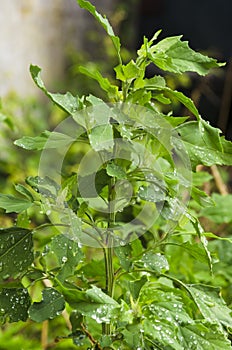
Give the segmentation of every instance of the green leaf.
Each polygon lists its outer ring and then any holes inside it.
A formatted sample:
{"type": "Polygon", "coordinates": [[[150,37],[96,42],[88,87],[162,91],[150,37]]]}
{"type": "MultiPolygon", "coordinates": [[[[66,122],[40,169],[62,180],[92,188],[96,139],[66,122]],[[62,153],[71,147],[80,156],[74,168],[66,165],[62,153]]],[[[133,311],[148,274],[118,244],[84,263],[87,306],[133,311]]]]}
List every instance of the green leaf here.
{"type": "Polygon", "coordinates": [[[142,288],[147,281],[147,277],[145,276],[140,277],[142,278],[133,281],[129,281],[129,289],[132,296],[134,300],[137,300],[139,297],[140,292],[142,288]]]}
{"type": "Polygon", "coordinates": [[[15,185],[15,187],[16,191],[23,195],[24,196],[29,200],[32,202],[33,200],[34,202],[34,198],[31,192],[24,186],[20,184],[19,184],[15,185]]]}
{"type": "MultiPolygon", "coordinates": [[[[197,260],[206,263],[208,263],[208,256],[206,253],[204,247],[197,243],[191,244],[190,242],[186,242],[182,244],[174,244],[179,246],[189,253],[189,255],[190,255],[197,260]]],[[[172,246],[172,243],[170,243],[171,244],[172,246]]]]}
{"type": "Polygon", "coordinates": [[[201,190],[196,187],[193,186],[191,189],[191,196],[202,208],[206,207],[210,207],[210,206],[214,205],[214,201],[213,201],[212,197],[208,196],[205,192],[201,190]]]}
{"type": "Polygon", "coordinates": [[[162,273],[169,270],[169,265],[167,260],[165,256],[160,254],[161,253],[156,253],[156,254],[151,251],[147,251],[149,252],[144,253],[142,259],[138,262],[145,268],[151,270],[158,273],[162,273]]]}
{"type": "Polygon", "coordinates": [[[132,265],[132,262],[130,258],[131,250],[131,246],[128,244],[124,246],[118,246],[114,248],[114,251],[119,260],[120,265],[125,271],[129,271],[132,265]]]}
{"type": "Polygon", "coordinates": [[[34,302],[29,309],[29,316],[33,321],[38,322],[42,322],[46,320],[55,318],[57,316],[62,312],[65,307],[65,301],[62,295],[56,289],[52,288],[47,288],[43,290],[42,295],[42,301],[38,302],[34,302]]]}
{"type": "Polygon", "coordinates": [[[11,227],[13,228],[1,229],[0,230],[0,281],[9,278],[9,277],[14,278],[26,271],[32,263],[34,258],[32,250],[33,246],[32,235],[32,231],[24,228],[15,227],[11,227]]]}
{"type": "Polygon", "coordinates": [[[58,261],[58,264],[60,268],[57,277],[61,282],[64,282],[66,278],[67,278],[74,275],[74,272],[77,266],[80,262],[83,257],[83,254],[81,250],[76,242],[61,234],[54,237],[51,242],[50,245],[51,252],[55,255],[58,261]]]}
{"type": "Polygon", "coordinates": [[[57,132],[43,131],[40,136],[31,137],[29,136],[23,136],[23,137],[19,139],[14,141],[14,144],[25,149],[30,150],[41,150],[51,148],[61,148],[66,146],[70,144],[76,140],[67,135],[60,133],[57,132]]]}
{"type": "Polygon", "coordinates": [[[85,65],[87,66],[81,66],[78,68],[81,73],[85,75],[90,77],[98,82],[101,88],[109,94],[107,95],[111,98],[113,98],[117,97],[118,93],[118,87],[114,85],[111,84],[109,80],[101,75],[97,68],[90,63],[89,63],[85,65]]]}
{"type": "Polygon", "coordinates": [[[162,40],[157,44],[151,47],[148,52],[148,56],[160,69],[174,73],[182,73],[190,71],[195,72],[201,75],[206,75],[211,68],[215,68],[221,66],[214,58],[210,58],[195,51],[190,48],[187,41],[181,41],[182,36],[174,36],[162,40]]]}
{"type": "Polygon", "coordinates": [[[112,149],[114,145],[113,129],[111,124],[107,124],[105,125],[101,125],[94,127],[89,135],[89,140],[92,147],[95,151],[108,150],[112,149]]]}
{"type": "Polygon", "coordinates": [[[96,8],[90,2],[83,0],[77,0],[77,1],[81,8],[83,8],[90,12],[101,25],[104,29],[111,39],[112,41],[118,56],[120,62],[121,62],[120,51],[120,40],[118,36],[115,36],[113,29],[105,16],[104,17],[96,11],[96,8]]]}
{"type": "Polygon", "coordinates": [[[121,64],[114,68],[114,69],[116,73],[116,78],[124,82],[132,80],[131,81],[137,77],[139,75],[140,69],[132,59],[127,65],[123,65],[121,64]]]}
{"type": "Polygon", "coordinates": [[[218,224],[229,223],[232,221],[232,215],[231,211],[232,205],[232,196],[231,194],[223,195],[223,196],[217,193],[213,193],[212,195],[212,199],[214,203],[214,206],[211,206],[206,208],[202,208],[199,215],[200,216],[206,217],[218,224]]]}
{"type": "Polygon", "coordinates": [[[218,350],[220,349],[231,350],[231,345],[230,341],[226,337],[225,332],[216,324],[206,322],[201,320],[199,321],[194,321],[186,324],[179,328],[180,332],[179,338],[181,339],[181,343],[184,348],[188,349],[211,350],[218,350]]]}
{"type": "Polygon", "coordinates": [[[196,284],[187,285],[189,292],[190,290],[191,295],[199,309],[204,318],[211,323],[220,323],[227,327],[232,327],[232,318],[231,316],[232,310],[228,308],[225,302],[220,295],[220,289],[211,286],[196,284]]]}
{"type": "Polygon", "coordinates": [[[220,130],[211,126],[205,121],[202,120],[198,122],[193,121],[185,123],[177,127],[176,129],[179,134],[184,145],[188,153],[193,167],[196,167],[196,165],[201,164],[208,166],[215,164],[224,165],[232,165],[232,144],[230,141],[226,141],[224,137],[220,137],[220,130]]]}
{"type": "Polygon", "coordinates": [[[32,206],[33,203],[25,199],[16,197],[12,195],[0,194],[0,208],[2,208],[6,210],[6,213],[10,213],[12,212],[19,213],[27,209],[32,206]]]}
{"type": "Polygon", "coordinates": [[[23,288],[3,288],[0,293],[0,319],[1,323],[5,323],[6,321],[11,322],[26,321],[28,317],[28,309],[30,305],[31,304],[29,295],[27,289],[23,288]]]}
{"type": "Polygon", "coordinates": [[[127,177],[127,176],[123,168],[114,162],[111,162],[107,164],[106,171],[109,176],[118,178],[119,179],[126,179],[127,177]]]}
{"type": "Polygon", "coordinates": [[[65,95],[57,93],[53,94],[53,93],[48,92],[40,76],[41,68],[35,65],[30,65],[30,69],[31,75],[33,79],[36,84],[49,98],[51,100],[59,107],[69,114],[73,114],[74,113],[78,110],[79,106],[79,102],[78,98],[73,96],[69,91],[65,95]]]}
{"type": "Polygon", "coordinates": [[[209,173],[205,171],[200,171],[196,172],[192,172],[192,177],[193,185],[196,186],[201,186],[205,183],[211,181],[213,178],[213,176],[209,173]]]}
{"type": "Polygon", "coordinates": [[[138,195],[141,199],[151,202],[160,202],[165,200],[166,199],[166,195],[165,190],[161,188],[161,186],[154,184],[153,184],[149,186],[142,186],[139,188],[138,195]]]}

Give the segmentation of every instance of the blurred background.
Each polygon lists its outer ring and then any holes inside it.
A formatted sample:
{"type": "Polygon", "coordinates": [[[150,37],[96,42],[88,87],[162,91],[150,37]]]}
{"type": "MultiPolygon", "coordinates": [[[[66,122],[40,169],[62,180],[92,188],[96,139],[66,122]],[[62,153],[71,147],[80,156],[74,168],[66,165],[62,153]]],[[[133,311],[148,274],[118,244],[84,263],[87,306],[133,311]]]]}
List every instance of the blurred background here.
{"type": "MultiPolygon", "coordinates": [[[[0,35],[0,96],[4,97],[13,92],[20,97],[36,96],[41,95],[30,78],[29,69],[30,63],[40,65],[43,71],[43,78],[48,88],[54,91],[69,89],[74,89],[78,94],[90,89],[89,82],[81,75],[75,80],[74,76],[78,73],[78,65],[88,61],[100,62],[107,75],[113,75],[112,67],[114,58],[110,53],[110,49],[106,39],[98,34],[103,33],[92,17],[85,11],[79,8],[75,0],[12,0],[2,3],[0,15],[1,30],[0,35]]],[[[219,6],[218,1],[214,0],[187,2],[183,0],[110,0],[95,0],[91,2],[96,6],[100,13],[106,14],[110,20],[117,34],[121,36],[123,45],[129,53],[128,57],[136,51],[142,42],[143,36],[151,37],[157,30],[162,29],[161,38],[168,36],[183,34],[183,38],[189,42],[191,47],[227,63],[225,68],[217,71],[204,78],[193,76],[182,78],[177,84],[194,99],[203,117],[211,121],[214,126],[218,126],[228,138],[232,138],[231,106],[232,84],[231,60],[232,50],[230,35],[232,2],[228,0],[223,0],[223,6],[219,6]]],[[[154,67],[149,67],[148,76],[157,73],[154,67]]]]}

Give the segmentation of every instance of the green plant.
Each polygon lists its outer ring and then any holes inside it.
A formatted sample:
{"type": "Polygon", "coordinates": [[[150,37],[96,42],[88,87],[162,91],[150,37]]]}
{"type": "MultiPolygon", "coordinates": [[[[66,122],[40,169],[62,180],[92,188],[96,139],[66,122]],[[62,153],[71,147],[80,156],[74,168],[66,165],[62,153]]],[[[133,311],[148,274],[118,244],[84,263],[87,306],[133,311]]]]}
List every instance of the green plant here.
{"type": "MultiPolygon", "coordinates": [[[[211,68],[221,66],[216,61],[191,50],[186,42],[181,41],[181,37],[170,37],[156,43],[159,32],[149,41],[146,37],[136,59],[123,64],[120,53],[120,42],[106,18],[101,16],[88,1],[78,0],[79,5],[89,11],[103,27],[112,41],[119,63],[115,68],[117,85],[113,84],[94,67],[81,67],[80,71],[96,80],[105,93],[104,101],[92,95],[79,97],[70,93],[60,94],[47,92],[40,75],[40,68],[32,65],[30,69],[32,77],[37,85],[58,107],[67,112],[67,116],[54,131],[45,131],[38,137],[25,136],[15,141],[16,145],[29,150],[42,150],[37,176],[28,176],[24,184],[18,184],[14,187],[20,196],[0,194],[0,206],[8,213],[18,213],[16,226],[1,229],[0,260],[1,291],[0,296],[0,314],[2,323],[31,320],[40,323],[53,319],[65,311],[64,317],[70,316],[70,333],[59,334],[58,340],[70,337],[79,349],[231,349],[230,334],[232,323],[231,311],[220,295],[220,289],[208,279],[208,285],[202,283],[202,277],[195,275],[195,264],[208,270],[207,278],[214,272],[214,261],[208,248],[207,237],[217,239],[216,235],[203,230],[197,218],[193,203],[207,212],[207,206],[212,206],[213,201],[202,189],[192,183],[192,178],[197,183],[196,165],[201,164],[208,166],[215,164],[232,165],[232,144],[220,135],[220,131],[214,128],[202,119],[192,101],[182,93],[167,87],[164,77],[156,76],[147,80],[145,76],[146,67],[152,63],[165,71],[175,74],[192,71],[205,76],[211,68]],[[172,102],[180,101],[197,119],[188,122],[186,117],[172,116],[172,102]],[[30,215],[39,211],[44,217],[44,223],[36,228],[29,221],[30,215]],[[169,108],[169,114],[163,114],[159,108],[163,104],[169,108]],[[191,205],[188,210],[188,196],[191,196],[191,205]]],[[[230,244],[230,238],[223,238],[230,244]]]]}

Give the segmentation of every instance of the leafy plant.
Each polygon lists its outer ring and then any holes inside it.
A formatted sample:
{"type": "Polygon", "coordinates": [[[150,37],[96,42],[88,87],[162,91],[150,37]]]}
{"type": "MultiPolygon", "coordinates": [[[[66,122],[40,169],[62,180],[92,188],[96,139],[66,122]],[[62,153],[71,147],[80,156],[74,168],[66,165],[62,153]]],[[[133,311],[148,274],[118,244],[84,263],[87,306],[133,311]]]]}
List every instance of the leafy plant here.
{"type": "MultiPolygon", "coordinates": [[[[18,196],[0,194],[0,206],[8,213],[18,213],[16,226],[1,229],[0,262],[1,291],[0,296],[1,322],[17,322],[29,319],[39,323],[69,314],[70,335],[63,333],[63,338],[72,338],[75,345],[80,349],[231,349],[230,334],[232,323],[231,311],[220,294],[220,286],[198,282],[191,272],[190,265],[199,264],[208,269],[208,276],[214,272],[214,261],[208,248],[207,237],[216,238],[213,234],[205,233],[192,208],[188,209],[188,197],[202,208],[203,213],[209,214],[213,201],[198,185],[193,185],[192,178],[196,180],[196,168],[198,164],[209,165],[232,165],[232,144],[220,135],[220,130],[214,128],[202,119],[192,101],[182,93],[168,87],[164,78],[159,75],[146,79],[146,68],[151,63],[163,70],[175,74],[191,71],[203,75],[221,65],[215,60],[194,51],[179,36],[167,38],[156,43],[159,32],[150,40],[145,37],[136,59],[123,64],[120,52],[120,41],[106,18],[99,14],[93,5],[87,1],[78,0],[79,5],[91,13],[105,30],[112,42],[118,62],[115,69],[117,84],[113,84],[95,68],[81,66],[80,71],[96,80],[105,93],[104,101],[95,96],[74,96],[70,93],[62,94],[48,92],[41,78],[41,68],[32,65],[30,69],[33,80],[52,102],[68,114],[54,131],[45,131],[37,137],[25,136],[15,141],[16,145],[28,150],[42,150],[37,175],[27,177],[24,184],[15,185],[18,196]],[[188,117],[180,117],[172,115],[172,103],[177,100],[183,104],[196,119],[187,122],[188,117]],[[44,214],[44,224],[35,227],[28,219],[34,210],[44,214]],[[164,115],[160,109],[163,104],[169,107],[169,113],[164,115]]],[[[218,206],[221,201],[214,195],[218,206]]]]}

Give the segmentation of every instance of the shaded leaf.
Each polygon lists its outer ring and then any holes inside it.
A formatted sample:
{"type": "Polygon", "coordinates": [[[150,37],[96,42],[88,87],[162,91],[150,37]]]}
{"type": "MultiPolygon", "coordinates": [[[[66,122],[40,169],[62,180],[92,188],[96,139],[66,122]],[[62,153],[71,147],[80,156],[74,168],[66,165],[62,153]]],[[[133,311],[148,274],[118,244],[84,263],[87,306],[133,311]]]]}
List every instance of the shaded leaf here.
{"type": "Polygon", "coordinates": [[[1,323],[5,323],[7,321],[11,322],[26,321],[28,317],[28,307],[29,309],[31,303],[29,295],[27,289],[23,288],[3,288],[0,293],[0,319],[1,323]]]}
{"type": "Polygon", "coordinates": [[[0,280],[5,279],[10,277],[14,278],[26,271],[28,267],[32,264],[34,258],[32,249],[33,247],[32,234],[31,230],[23,228],[15,227],[11,227],[13,228],[1,229],[0,230],[0,280]]]}
{"type": "Polygon", "coordinates": [[[29,316],[33,321],[38,322],[42,322],[49,319],[52,319],[59,315],[63,310],[65,306],[65,301],[62,295],[56,289],[52,288],[47,288],[43,290],[42,295],[42,301],[38,302],[34,302],[29,309],[29,316]]]}

